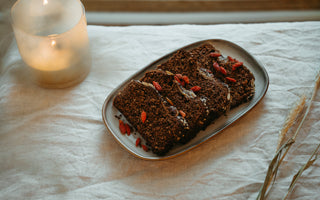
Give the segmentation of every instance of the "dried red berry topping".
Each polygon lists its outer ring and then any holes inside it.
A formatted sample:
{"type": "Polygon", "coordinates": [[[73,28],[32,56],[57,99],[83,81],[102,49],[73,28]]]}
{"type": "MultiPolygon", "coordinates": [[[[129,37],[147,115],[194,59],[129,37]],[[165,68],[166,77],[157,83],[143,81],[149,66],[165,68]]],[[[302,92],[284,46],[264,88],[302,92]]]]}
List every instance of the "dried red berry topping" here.
{"type": "Polygon", "coordinates": [[[152,82],[157,91],[161,91],[162,89],[162,88],[158,82],[154,81],[152,82]]]}
{"type": "Polygon", "coordinates": [[[139,138],[136,139],[136,144],[134,145],[139,146],[140,146],[141,142],[141,139],[139,138]]]}
{"type": "Polygon", "coordinates": [[[226,77],[226,81],[227,80],[231,82],[236,82],[236,80],[235,79],[230,77],[226,77]]]}
{"type": "Polygon", "coordinates": [[[127,124],[125,124],[126,130],[127,135],[130,136],[131,132],[131,127],[127,124]]]}
{"type": "Polygon", "coordinates": [[[227,75],[227,72],[225,68],[221,67],[220,66],[220,70],[222,74],[227,75]]]}
{"type": "Polygon", "coordinates": [[[219,53],[213,52],[212,51],[209,55],[214,58],[216,58],[222,55],[219,53]]]}
{"type": "Polygon", "coordinates": [[[243,62],[238,62],[232,65],[232,69],[233,71],[237,69],[235,68],[241,67],[239,66],[243,66],[243,62]]]}
{"type": "Polygon", "coordinates": [[[213,63],[213,67],[218,73],[220,71],[220,67],[218,63],[216,62],[213,63]]]}
{"type": "Polygon", "coordinates": [[[182,78],[186,84],[190,84],[188,83],[190,82],[188,77],[184,75],[183,77],[182,75],[182,78]]]}
{"type": "Polygon", "coordinates": [[[181,84],[181,82],[177,75],[175,75],[174,78],[177,82],[181,84]]]}
{"type": "Polygon", "coordinates": [[[190,88],[193,92],[197,92],[202,89],[201,88],[200,86],[199,86],[192,86],[194,87],[190,88]]]}
{"type": "Polygon", "coordinates": [[[228,60],[232,62],[236,61],[230,56],[227,56],[228,60]]]}
{"type": "Polygon", "coordinates": [[[143,123],[146,121],[147,115],[145,111],[142,111],[141,115],[141,119],[143,123]]]}
{"type": "Polygon", "coordinates": [[[144,151],[148,152],[149,150],[149,148],[147,146],[143,145],[141,145],[144,151]]]}
{"type": "Polygon", "coordinates": [[[124,134],[126,133],[126,129],[125,125],[122,120],[119,120],[119,128],[121,133],[124,134]]]}

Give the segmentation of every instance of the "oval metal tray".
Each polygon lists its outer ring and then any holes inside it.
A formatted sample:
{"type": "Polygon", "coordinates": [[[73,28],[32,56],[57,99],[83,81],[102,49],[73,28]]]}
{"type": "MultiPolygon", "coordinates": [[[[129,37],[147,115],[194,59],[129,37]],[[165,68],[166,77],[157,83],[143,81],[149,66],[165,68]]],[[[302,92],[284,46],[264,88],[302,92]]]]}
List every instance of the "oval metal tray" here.
{"type": "Polygon", "coordinates": [[[197,42],[190,44],[168,54],[153,62],[134,74],[117,87],[109,94],[104,103],[102,110],[102,117],[106,127],[120,145],[130,153],[135,156],[147,160],[161,160],[175,157],[198,146],[223,130],[233,123],[249,111],[264,97],[269,85],[269,77],[263,65],[257,61],[254,57],[241,47],[229,41],[218,39],[211,39],[197,42]],[[121,90],[133,79],[138,80],[145,74],[145,72],[156,68],[156,66],[166,61],[177,51],[181,49],[188,50],[200,46],[205,43],[210,43],[215,47],[221,51],[222,55],[234,57],[243,62],[246,67],[252,72],[255,77],[255,94],[252,100],[240,106],[229,111],[226,116],[222,116],[204,130],[199,132],[196,137],[191,140],[187,144],[174,146],[165,156],[157,156],[150,151],[146,152],[141,148],[135,146],[135,141],[139,134],[132,134],[129,136],[121,134],[119,127],[119,120],[114,116],[119,116],[119,112],[113,105],[113,100],[117,93],[121,90]]]}

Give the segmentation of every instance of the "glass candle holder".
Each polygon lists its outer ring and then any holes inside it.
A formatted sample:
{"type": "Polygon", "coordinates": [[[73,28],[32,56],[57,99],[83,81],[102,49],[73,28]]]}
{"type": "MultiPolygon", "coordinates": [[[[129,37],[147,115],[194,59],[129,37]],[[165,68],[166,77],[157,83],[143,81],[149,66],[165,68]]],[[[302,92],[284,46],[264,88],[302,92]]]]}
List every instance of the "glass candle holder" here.
{"type": "Polygon", "coordinates": [[[80,0],[18,0],[11,9],[12,25],[20,54],[24,62],[28,65],[31,72],[32,79],[42,86],[52,88],[62,88],[70,86],[80,82],[86,77],[90,70],[91,66],[91,57],[89,45],[89,41],[87,31],[87,25],[84,8],[80,0]]]}

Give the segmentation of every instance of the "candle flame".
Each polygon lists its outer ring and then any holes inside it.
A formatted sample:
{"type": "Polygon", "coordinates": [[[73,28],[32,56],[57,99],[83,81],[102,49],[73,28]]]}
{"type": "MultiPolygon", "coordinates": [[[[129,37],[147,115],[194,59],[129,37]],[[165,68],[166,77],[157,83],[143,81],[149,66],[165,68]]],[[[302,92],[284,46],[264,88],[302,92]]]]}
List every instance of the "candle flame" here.
{"type": "Polygon", "coordinates": [[[53,48],[56,44],[56,41],[54,40],[51,41],[51,45],[53,48]]]}
{"type": "Polygon", "coordinates": [[[43,5],[47,5],[48,4],[48,0],[43,0],[43,5]]]}

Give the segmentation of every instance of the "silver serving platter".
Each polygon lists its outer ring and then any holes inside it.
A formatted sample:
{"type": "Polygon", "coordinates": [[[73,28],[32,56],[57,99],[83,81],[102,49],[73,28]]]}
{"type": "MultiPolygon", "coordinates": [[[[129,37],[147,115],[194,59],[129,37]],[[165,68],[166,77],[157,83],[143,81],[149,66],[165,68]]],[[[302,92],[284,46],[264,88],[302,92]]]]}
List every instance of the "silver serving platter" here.
{"type": "Polygon", "coordinates": [[[104,103],[102,110],[102,118],[108,130],[119,144],[131,154],[139,158],[147,160],[161,160],[175,157],[192,149],[211,138],[235,122],[249,111],[264,97],[269,85],[269,77],[263,65],[257,61],[254,57],[241,47],[229,41],[218,39],[211,39],[196,42],[183,47],[172,52],[151,63],[139,71],[134,74],[117,87],[109,94],[104,103]],[[117,93],[121,90],[133,79],[138,80],[145,74],[145,72],[156,68],[156,66],[166,61],[177,51],[181,49],[189,50],[202,45],[205,43],[209,43],[221,51],[223,56],[230,56],[243,62],[246,67],[252,72],[255,78],[255,94],[252,100],[240,106],[229,111],[226,116],[222,116],[204,130],[199,132],[196,137],[191,140],[187,144],[174,146],[165,156],[158,156],[150,151],[146,152],[140,147],[136,147],[135,144],[136,138],[141,137],[138,132],[129,136],[120,132],[119,127],[119,120],[115,117],[120,115],[119,111],[113,106],[113,100],[117,93]]]}

